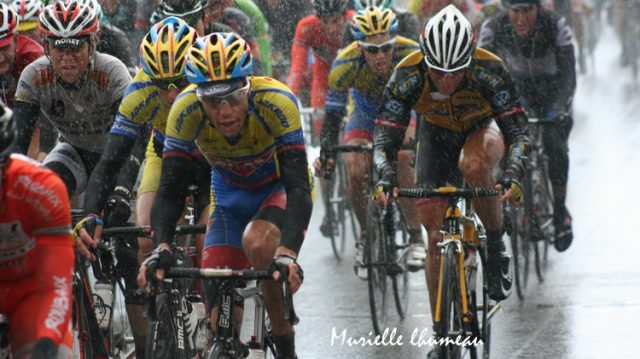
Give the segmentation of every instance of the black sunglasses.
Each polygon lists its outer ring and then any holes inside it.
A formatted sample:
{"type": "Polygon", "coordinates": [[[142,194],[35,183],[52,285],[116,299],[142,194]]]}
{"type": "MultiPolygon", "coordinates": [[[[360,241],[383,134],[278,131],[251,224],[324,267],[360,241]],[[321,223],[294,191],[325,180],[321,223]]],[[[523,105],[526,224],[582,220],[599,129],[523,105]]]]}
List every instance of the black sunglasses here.
{"type": "Polygon", "coordinates": [[[511,7],[510,10],[513,11],[513,12],[523,14],[531,12],[534,9],[535,5],[519,5],[521,6],[511,7]]]}
{"type": "Polygon", "coordinates": [[[396,42],[396,38],[394,38],[390,40],[381,44],[375,44],[363,42],[360,42],[360,45],[363,50],[367,52],[372,54],[376,54],[381,51],[381,52],[386,53],[392,50],[393,49],[396,42]]]}
{"type": "Polygon", "coordinates": [[[182,76],[169,79],[151,79],[152,84],[158,88],[163,90],[180,89],[184,88],[190,84],[186,76],[182,76]]]}

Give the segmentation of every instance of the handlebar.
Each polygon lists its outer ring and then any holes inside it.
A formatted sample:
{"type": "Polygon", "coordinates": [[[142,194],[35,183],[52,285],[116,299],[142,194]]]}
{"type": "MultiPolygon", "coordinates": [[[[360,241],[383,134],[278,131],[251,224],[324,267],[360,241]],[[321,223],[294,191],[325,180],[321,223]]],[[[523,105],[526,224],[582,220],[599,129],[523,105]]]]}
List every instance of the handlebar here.
{"type": "MultiPolygon", "coordinates": [[[[242,270],[235,270],[226,268],[222,269],[214,268],[172,268],[167,271],[164,278],[187,278],[204,280],[208,279],[229,280],[233,279],[254,280],[273,280],[273,270],[256,270],[252,269],[242,270]]],[[[295,312],[293,301],[293,296],[290,290],[288,282],[285,278],[288,278],[288,273],[281,273],[281,280],[284,298],[284,318],[292,325],[298,324],[299,319],[295,312]]]]}
{"type": "Polygon", "coordinates": [[[398,197],[417,198],[468,198],[491,197],[500,195],[499,191],[494,188],[479,188],[465,189],[454,187],[442,187],[435,189],[416,188],[406,189],[400,189],[398,197]]]}
{"type": "MultiPolygon", "coordinates": [[[[152,236],[152,231],[150,226],[132,226],[130,227],[117,227],[105,228],[102,232],[103,237],[104,236],[137,237],[144,236],[152,236]]],[[[206,224],[198,224],[196,225],[177,225],[175,231],[175,235],[196,234],[200,234],[205,233],[206,229],[206,224]]]]}

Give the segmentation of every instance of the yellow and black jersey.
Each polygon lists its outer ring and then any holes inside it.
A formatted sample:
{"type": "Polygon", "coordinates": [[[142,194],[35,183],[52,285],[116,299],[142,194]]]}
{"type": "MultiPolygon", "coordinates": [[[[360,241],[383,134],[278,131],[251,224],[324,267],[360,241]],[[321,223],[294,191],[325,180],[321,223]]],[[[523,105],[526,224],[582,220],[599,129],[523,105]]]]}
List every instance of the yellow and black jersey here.
{"type": "Polygon", "coordinates": [[[168,119],[164,149],[164,156],[188,156],[198,148],[214,169],[213,182],[220,181],[245,189],[258,189],[279,179],[281,175],[277,157],[283,152],[294,149],[305,149],[297,99],[288,87],[276,80],[266,77],[250,77],[251,88],[249,100],[248,118],[238,137],[232,141],[226,138],[209,122],[195,91],[196,85],[188,86],[178,97],[173,105],[168,119]]]}
{"type": "Polygon", "coordinates": [[[416,52],[405,58],[396,68],[385,90],[384,103],[380,110],[378,123],[393,124],[404,127],[408,124],[411,108],[429,122],[452,131],[466,131],[478,123],[493,118],[497,120],[505,115],[522,110],[514,81],[500,58],[481,48],[476,48],[470,67],[466,69],[464,80],[451,96],[442,95],[429,80],[428,69],[421,52],[416,52]]]}
{"type": "Polygon", "coordinates": [[[340,51],[333,62],[328,81],[329,87],[325,105],[327,111],[345,112],[350,89],[356,107],[374,116],[376,107],[382,97],[385,87],[394,67],[406,56],[420,49],[419,45],[414,41],[401,36],[396,36],[397,41],[392,56],[392,63],[387,72],[381,75],[375,74],[367,64],[363,53],[357,41],[352,43],[340,51]]]}
{"type": "Polygon", "coordinates": [[[163,104],[158,95],[157,88],[152,82],[150,77],[142,70],[139,70],[133,80],[126,89],[113,126],[111,129],[111,133],[122,135],[136,140],[142,126],[150,121],[154,129],[153,133],[155,138],[159,143],[163,143],[166,124],[170,109],[170,107],[163,104]]]}

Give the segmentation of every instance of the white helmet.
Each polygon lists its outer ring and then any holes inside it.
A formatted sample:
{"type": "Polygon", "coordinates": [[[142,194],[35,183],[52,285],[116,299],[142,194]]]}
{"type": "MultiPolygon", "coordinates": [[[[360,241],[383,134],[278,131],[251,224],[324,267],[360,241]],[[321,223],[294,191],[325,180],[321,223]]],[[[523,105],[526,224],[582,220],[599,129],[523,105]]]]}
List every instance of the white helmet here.
{"type": "Polygon", "coordinates": [[[429,67],[446,72],[453,72],[468,67],[471,61],[475,48],[475,43],[473,38],[472,25],[454,5],[448,5],[431,18],[427,23],[420,37],[420,45],[426,62],[429,67]]]}
{"type": "MultiPolygon", "coordinates": [[[[34,22],[38,21],[39,14],[43,10],[44,6],[40,0],[13,0],[10,5],[13,9],[18,15],[20,22],[26,22],[24,21],[34,22]]],[[[38,26],[35,24],[34,28],[38,26]]]]}

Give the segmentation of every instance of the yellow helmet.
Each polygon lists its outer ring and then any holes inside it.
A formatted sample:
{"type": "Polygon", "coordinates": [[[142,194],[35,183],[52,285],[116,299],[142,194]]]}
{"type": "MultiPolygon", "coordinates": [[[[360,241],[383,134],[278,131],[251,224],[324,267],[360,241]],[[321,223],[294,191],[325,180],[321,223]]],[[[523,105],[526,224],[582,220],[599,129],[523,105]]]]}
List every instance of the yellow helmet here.
{"type": "Polygon", "coordinates": [[[393,34],[397,31],[398,23],[395,14],[391,9],[382,7],[369,7],[357,12],[354,16],[351,22],[351,31],[355,40],[361,40],[368,36],[387,33],[393,34]]]}
{"type": "Polygon", "coordinates": [[[243,78],[252,74],[253,61],[250,48],[246,41],[234,33],[230,33],[216,32],[197,39],[189,51],[187,66],[185,71],[190,83],[201,84],[214,81],[221,81],[239,78],[243,78]]]}
{"type": "Polygon", "coordinates": [[[186,56],[190,47],[194,42],[197,36],[195,29],[191,27],[183,20],[176,17],[170,16],[153,25],[141,43],[139,51],[140,63],[144,72],[152,78],[157,79],[168,79],[183,76],[186,63],[186,56]]]}

